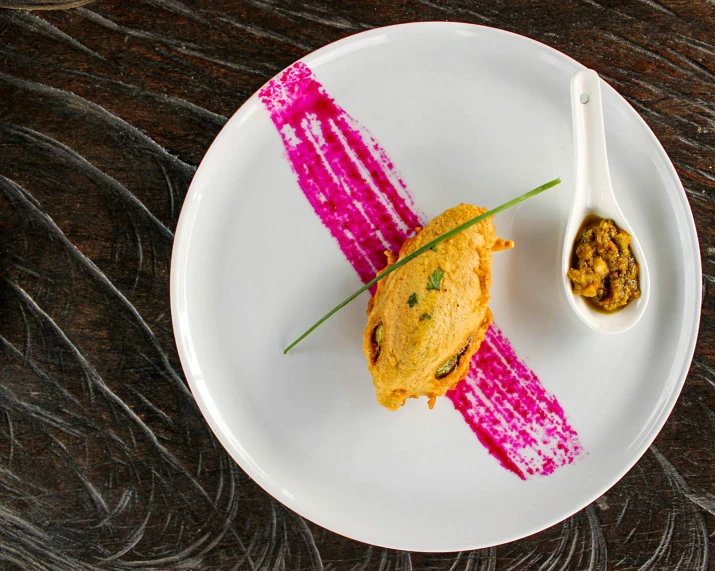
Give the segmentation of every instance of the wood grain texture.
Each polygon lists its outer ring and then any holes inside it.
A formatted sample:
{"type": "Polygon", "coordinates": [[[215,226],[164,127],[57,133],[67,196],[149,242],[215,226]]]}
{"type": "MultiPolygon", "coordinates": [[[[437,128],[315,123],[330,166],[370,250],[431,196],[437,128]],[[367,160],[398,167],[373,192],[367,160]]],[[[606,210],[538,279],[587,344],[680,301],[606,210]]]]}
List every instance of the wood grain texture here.
{"type": "MultiPolygon", "coordinates": [[[[551,0],[541,1],[397,0],[393,2],[292,0],[113,0],[61,11],[0,10],[0,568],[54,570],[194,569],[468,570],[521,569],[708,569],[715,561],[711,543],[715,528],[715,276],[715,7],[710,0],[551,0]],[[403,553],[369,546],[340,537],[303,520],[264,493],[232,461],[210,433],[186,386],[172,336],[168,290],[169,260],[178,214],[196,166],[227,118],[269,77],[312,50],[363,29],[415,20],[456,20],[490,25],[533,37],[598,70],[639,111],[665,146],[684,183],[696,219],[703,258],[704,300],[700,337],[691,372],[676,408],[653,447],[621,482],[581,513],[535,536],[497,548],[454,554],[403,553]]],[[[61,2],[1,2],[31,8],[61,2]]]]}
{"type": "Polygon", "coordinates": [[[5,8],[30,11],[35,10],[64,10],[86,5],[95,0],[7,0],[5,1],[0,1],[0,8],[5,8]]]}

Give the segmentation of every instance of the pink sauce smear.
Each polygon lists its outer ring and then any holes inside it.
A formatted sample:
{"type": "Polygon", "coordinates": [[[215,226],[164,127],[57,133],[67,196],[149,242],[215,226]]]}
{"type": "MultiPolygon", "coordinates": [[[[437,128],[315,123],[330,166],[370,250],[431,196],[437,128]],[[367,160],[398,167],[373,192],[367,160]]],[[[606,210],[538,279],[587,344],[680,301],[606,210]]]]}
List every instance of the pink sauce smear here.
{"type": "MultiPolygon", "coordinates": [[[[259,92],[259,97],[281,136],[289,161],[305,196],[363,282],[371,280],[386,264],[385,250],[397,253],[405,239],[413,235],[416,227],[425,225],[425,217],[418,210],[403,180],[379,143],[354,119],[331,98],[306,65],[299,62],[282,73],[259,92]]],[[[483,445],[504,467],[523,479],[553,473],[558,467],[572,463],[584,452],[576,432],[569,423],[555,396],[545,389],[537,377],[517,356],[508,341],[494,324],[488,331],[481,347],[471,362],[468,376],[446,395],[483,445]]]]}

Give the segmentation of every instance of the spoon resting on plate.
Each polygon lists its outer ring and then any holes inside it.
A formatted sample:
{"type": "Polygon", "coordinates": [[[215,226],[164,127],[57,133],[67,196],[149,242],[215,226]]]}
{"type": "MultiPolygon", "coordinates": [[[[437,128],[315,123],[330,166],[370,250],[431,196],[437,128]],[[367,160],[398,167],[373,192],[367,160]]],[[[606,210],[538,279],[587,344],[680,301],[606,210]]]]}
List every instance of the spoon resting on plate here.
{"type": "Polygon", "coordinates": [[[576,73],[571,80],[571,98],[574,129],[575,161],[575,188],[573,204],[567,225],[563,246],[561,271],[564,291],[570,306],[583,323],[597,332],[613,334],[625,332],[634,326],[640,319],[645,311],[650,296],[650,277],[644,253],[631,227],[617,204],[611,182],[607,156],[600,83],[600,78],[594,70],[586,69],[576,73]],[[630,301],[623,307],[615,311],[603,311],[582,295],[575,295],[571,280],[567,274],[572,265],[575,242],[588,218],[612,220],[618,228],[630,234],[630,247],[638,265],[640,296],[630,301]]]}

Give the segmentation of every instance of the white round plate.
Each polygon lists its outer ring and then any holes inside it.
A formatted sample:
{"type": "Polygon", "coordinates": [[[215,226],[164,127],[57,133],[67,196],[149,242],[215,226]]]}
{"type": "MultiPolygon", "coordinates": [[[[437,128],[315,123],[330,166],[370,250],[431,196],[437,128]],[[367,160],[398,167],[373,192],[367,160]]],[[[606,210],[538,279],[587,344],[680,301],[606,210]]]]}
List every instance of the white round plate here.
{"type": "Polygon", "coordinates": [[[178,225],[171,269],[172,317],[181,360],[194,396],[213,431],[238,464],[271,495],[306,518],[340,534],[379,546],[420,551],[448,551],[487,547],[523,537],[554,524],[583,508],[617,482],[647,449],[671,412],[689,368],[698,330],[701,296],[701,266],[695,227],[684,190],[663,148],[641,117],[615,90],[603,83],[604,112],[613,183],[619,204],[639,237],[651,269],[652,291],[648,311],[635,328],[619,336],[600,335],[584,328],[568,308],[559,276],[561,244],[573,191],[572,127],[569,93],[571,75],[584,67],[560,52],[527,38],[491,28],[455,23],[419,23],[372,30],[326,46],[303,59],[336,102],[379,140],[428,219],[461,202],[494,207],[559,175],[564,183],[495,218],[501,236],[515,240],[515,249],[495,255],[491,307],[496,321],[518,354],[559,399],[587,454],[550,475],[523,480],[503,468],[482,446],[447,398],[441,398],[431,412],[422,398],[393,413],[378,405],[361,348],[367,293],[335,315],[286,357],[281,350],[319,317],[362,284],[300,190],[277,131],[256,94],[227,123],[204,158],[191,185],[178,225]]]}

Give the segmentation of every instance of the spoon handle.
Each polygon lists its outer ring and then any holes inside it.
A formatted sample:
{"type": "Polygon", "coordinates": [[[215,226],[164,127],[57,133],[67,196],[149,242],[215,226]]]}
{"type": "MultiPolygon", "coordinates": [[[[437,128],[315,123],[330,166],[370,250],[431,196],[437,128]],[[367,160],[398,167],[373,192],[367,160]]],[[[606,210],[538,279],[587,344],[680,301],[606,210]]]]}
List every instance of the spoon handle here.
{"type": "Polygon", "coordinates": [[[604,206],[614,201],[607,156],[601,96],[600,79],[595,71],[587,69],[574,74],[571,84],[572,106],[574,127],[576,168],[575,177],[576,188],[585,193],[585,208],[592,209],[599,205],[604,206]]]}

